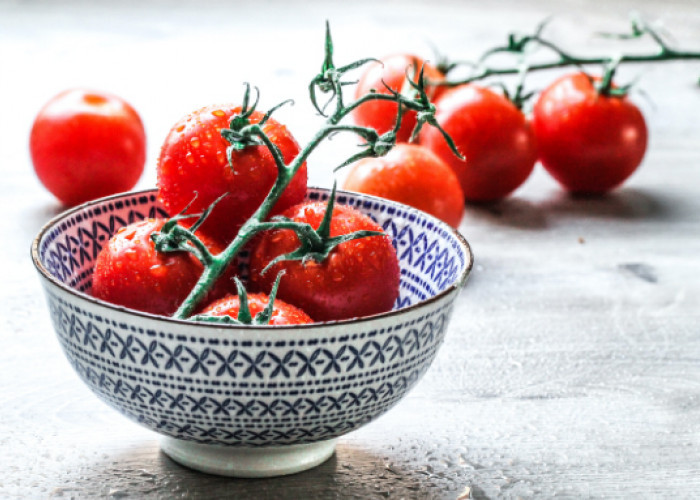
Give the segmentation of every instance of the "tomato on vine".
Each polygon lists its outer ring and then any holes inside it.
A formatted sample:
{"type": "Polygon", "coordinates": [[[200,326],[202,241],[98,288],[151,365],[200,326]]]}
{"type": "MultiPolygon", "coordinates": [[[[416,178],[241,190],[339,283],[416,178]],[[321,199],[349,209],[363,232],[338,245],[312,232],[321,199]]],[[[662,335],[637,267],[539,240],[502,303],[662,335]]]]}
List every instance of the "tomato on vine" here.
{"type": "MultiPolygon", "coordinates": [[[[271,315],[266,324],[275,326],[305,324],[314,322],[306,313],[299,308],[278,299],[275,299],[273,305],[271,315]]],[[[199,319],[201,320],[201,316],[219,317],[223,317],[227,316],[233,318],[238,319],[241,312],[241,301],[240,296],[228,295],[225,297],[217,300],[208,305],[201,311],[199,319]]],[[[246,294],[248,313],[251,316],[255,316],[261,313],[269,306],[270,298],[267,294],[261,293],[246,294]]]]}
{"type": "Polygon", "coordinates": [[[131,189],[142,175],[146,157],[146,140],[145,131],[140,117],[133,107],[121,98],[107,93],[80,89],[73,89],[61,93],[51,99],[40,111],[36,117],[30,133],[30,153],[35,171],[42,184],[64,204],[69,206],[131,189]]]}
{"type": "Polygon", "coordinates": [[[455,227],[459,225],[464,212],[464,196],[457,177],[448,165],[430,150],[422,146],[411,144],[398,144],[383,157],[362,159],[353,165],[343,184],[344,189],[378,196],[409,205],[429,213],[455,227]]]}
{"type": "Polygon", "coordinates": [[[648,136],[645,120],[638,107],[624,95],[601,91],[597,88],[602,82],[581,72],[561,76],[542,92],[533,109],[533,124],[538,143],[540,160],[545,169],[567,190],[576,193],[604,193],[620,185],[638,168],[645,154],[648,136]]]}
{"type": "MultiPolygon", "coordinates": [[[[264,144],[252,144],[240,149],[234,148],[222,135],[222,130],[227,129],[233,117],[244,113],[251,124],[260,124],[266,115],[260,112],[230,105],[205,107],[183,118],[173,126],[163,144],[157,166],[159,198],[165,209],[171,214],[179,213],[190,204],[190,212],[201,212],[222,195],[226,195],[217,205],[202,226],[201,231],[214,237],[223,244],[227,244],[234,238],[242,224],[251,217],[261,204],[272,187],[278,174],[277,167],[273,155],[264,144]]],[[[299,145],[285,126],[270,117],[261,124],[263,130],[278,149],[285,162],[293,160],[299,152],[299,145]]],[[[302,201],[306,192],[307,170],[304,162],[273,208],[273,215],[302,201]]]]}
{"type": "MultiPolygon", "coordinates": [[[[323,259],[284,260],[273,262],[283,256],[292,254],[300,249],[300,239],[292,229],[276,229],[263,233],[250,256],[251,285],[265,292],[270,292],[277,273],[284,271],[277,294],[284,301],[299,307],[317,321],[337,320],[388,312],[393,306],[399,294],[399,267],[397,255],[390,238],[384,234],[345,241],[335,246],[323,259]]],[[[332,216],[329,221],[326,216],[327,204],[319,202],[307,202],[288,209],[283,215],[291,221],[308,224],[319,232],[322,240],[327,240],[359,231],[373,231],[383,233],[382,228],[369,218],[351,207],[339,205],[332,208],[332,216]]]]}
{"type": "MultiPolygon", "coordinates": [[[[396,92],[413,92],[406,80],[408,75],[417,83],[422,68],[424,72],[424,80],[429,82],[443,80],[442,73],[419,57],[407,54],[397,54],[384,58],[379,62],[368,65],[361,77],[355,89],[355,97],[359,98],[371,92],[382,94],[391,94],[390,89],[396,92]]],[[[397,113],[397,102],[383,100],[376,100],[364,103],[355,109],[353,113],[353,119],[357,125],[374,128],[380,135],[394,129],[397,113]]],[[[397,142],[408,142],[416,123],[416,112],[408,110],[404,115],[400,128],[397,132],[397,142]]],[[[442,91],[442,87],[427,85],[426,92],[431,101],[436,99],[442,91]]]]}
{"type": "Polygon", "coordinates": [[[460,182],[466,200],[474,202],[496,201],[507,196],[522,184],[532,172],[537,156],[533,131],[524,114],[504,96],[490,89],[471,84],[458,86],[446,92],[436,103],[436,118],[438,123],[451,137],[464,159],[456,157],[437,128],[425,127],[419,135],[419,143],[432,150],[452,168],[460,182]]]}
{"type": "MultiPolygon", "coordinates": [[[[196,257],[184,251],[180,252],[165,253],[157,251],[150,235],[161,230],[167,221],[163,219],[147,219],[121,228],[101,250],[97,257],[93,273],[91,294],[95,297],[115,304],[145,312],[161,315],[172,315],[189,293],[202,274],[203,266],[196,257]]],[[[230,272],[221,278],[207,298],[211,300],[235,289],[230,272]]],[[[222,249],[216,242],[203,235],[198,235],[200,239],[213,254],[219,253],[222,249]]]]}

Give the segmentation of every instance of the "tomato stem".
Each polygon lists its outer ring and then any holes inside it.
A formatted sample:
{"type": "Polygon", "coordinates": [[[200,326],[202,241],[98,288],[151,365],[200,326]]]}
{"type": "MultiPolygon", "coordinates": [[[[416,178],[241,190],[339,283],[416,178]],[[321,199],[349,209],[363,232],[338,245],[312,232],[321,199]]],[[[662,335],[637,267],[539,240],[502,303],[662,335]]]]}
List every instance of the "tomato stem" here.
{"type": "Polygon", "coordinates": [[[265,325],[269,324],[273,313],[275,300],[281,277],[285,274],[282,270],[277,276],[268,297],[268,302],[264,309],[253,317],[249,307],[248,294],[242,282],[236,277],[234,278],[237,288],[239,300],[239,311],[236,318],[229,315],[221,316],[215,316],[211,314],[201,314],[192,316],[188,319],[195,321],[233,325],[265,325]]]}
{"type": "Polygon", "coordinates": [[[633,17],[631,21],[632,27],[631,33],[617,34],[602,34],[606,37],[624,40],[650,37],[658,47],[657,51],[645,54],[625,54],[615,57],[607,56],[587,57],[575,55],[561,49],[553,42],[544,38],[541,33],[549,20],[540,23],[533,34],[525,35],[509,34],[505,45],[489,49],[479,58],[477,63],[442,63],[451,71],[460,66],[468,66],[472,72],[464,78],[440,81],[430,81],[430,85],[451,87],[483,80],[489,77],[518,74],[522,72],[522,64],[533,49],[543,47],[553,52],[558,58],[545,62],[528,64],[527,72],[546,70],[571,66],[606,65],[628,63],[652,63],[685,60],[700,60],[700,51],[677,50],[668,46],[659,33],[647,22],[638,17],[633,17]],[[518,57],[518,63],[512,66],[493,67],[486,64],[491,56],[499,53],[507,53],[518,57]]]}

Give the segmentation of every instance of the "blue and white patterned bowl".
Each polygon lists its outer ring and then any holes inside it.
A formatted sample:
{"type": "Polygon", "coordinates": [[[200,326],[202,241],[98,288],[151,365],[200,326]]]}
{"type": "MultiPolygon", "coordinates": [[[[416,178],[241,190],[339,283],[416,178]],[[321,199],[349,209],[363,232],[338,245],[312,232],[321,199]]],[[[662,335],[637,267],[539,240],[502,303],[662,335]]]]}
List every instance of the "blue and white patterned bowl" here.
{"type": "MultiPolygon", "coordinates": [[[[93,263],[101,247],[122,226],[140,219],[167,215],[157,206],[155,190],[119,195],[91,202],[58,215],[41,230],[32,245],[32,256],[44,287],[52,321],[62,348],[78,375],[101,399],[131,419],[165,436],[161,442],[164,451],[181,463],[213,473],[258,477],[296,472],[319,464],[333,453],[336,438],[375,419],[397,403],[428,369],[445,335],[454,300],[468,277],[473,258],[468,244],[459,233],[433,217],[406,206],[370,196],[339,191],[338,203],[351,205],[374,218],[392,236],[400,258],[401,277],[400,296],[392,312],[350,320],[288,327],[243,327],[199,324],[143,313],[106,303],[89,296],[93,263]]],[[[325,200],[329,191],[310,188],[307,199],[325,200]]],[[[245,257],[238,264],[245,275],[245,257]]]]}

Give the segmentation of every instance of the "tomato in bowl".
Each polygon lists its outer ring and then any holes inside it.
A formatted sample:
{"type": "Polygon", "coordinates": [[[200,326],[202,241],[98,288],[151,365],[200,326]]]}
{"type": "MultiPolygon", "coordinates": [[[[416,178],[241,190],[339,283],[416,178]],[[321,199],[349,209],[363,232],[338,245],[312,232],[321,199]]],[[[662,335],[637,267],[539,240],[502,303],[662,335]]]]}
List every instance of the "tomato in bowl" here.
{"type": "MultiPolygon", "coordinates": [[[[400,292],[392,311],[353,319],[288,326],[241,326],[192,322],[143,312],[111,304],[91,296],[92,270],[99,249],[119,228],[137,220],[167,216],[158,203],[155,190],[122,194],[90,202],[59,215],[42,228],[32,245],[32,258],[42,281],[53,325],[62,349],[80,378],[99,398],[129,418],[162,435],[161,446],[173,459],[201,471],[232,476],[261,477],[293,473],[315,466],[332,455],[337,438],[373,420],[394,406],[419,380],[432,363],[445,336],[455,300],[468,277],[474,259],[468,244],[460,234],[434,217],[407,206],[371,196],[338,191],[337,203],[354,207],[374,219],[392,239],[400,262],[400,292]]],[[[309,188],[305,198],[312,201],[327,201],[329,191],[309,188]]],[[[236,262],[239,278],[247,279],[248,263],[245,253],[236,262]]]]}

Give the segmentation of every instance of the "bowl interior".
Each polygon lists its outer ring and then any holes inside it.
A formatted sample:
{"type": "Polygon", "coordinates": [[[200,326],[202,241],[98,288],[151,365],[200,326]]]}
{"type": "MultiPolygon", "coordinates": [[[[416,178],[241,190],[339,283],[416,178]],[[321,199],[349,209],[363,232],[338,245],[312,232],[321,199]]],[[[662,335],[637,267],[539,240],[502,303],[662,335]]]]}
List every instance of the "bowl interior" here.
{"type": "MultiPolygon", "coordinates": [[[[412,306],[436,296],[450,288],[462,286],[472,265],[472,256],[465,240],[447,225],[427,214],[403,205],[378,198],[354,193],[338,192],[337,203],[349,205],[368,215],[381,225],[392,238],[400,260],[401,276],[399,296],[394,306],[394,310],[412,306]]],[[[141,192],[122,194],[88,203],[62,214],[45,226],[35,242],[34,259],[39,270],[61,286],[89,296],[91,286],[93,263],[102,247],[120,227],[147,218],[166,217],[167,213],[158,205],[155,189],[141,192]]],[[[309,188],[306,199],[316,201],[328,199],[328,190],[309,188]]],[[[239,273],[245,279],[247,275],[247,256],[244,251],[238,260],[239,273]]]]}

